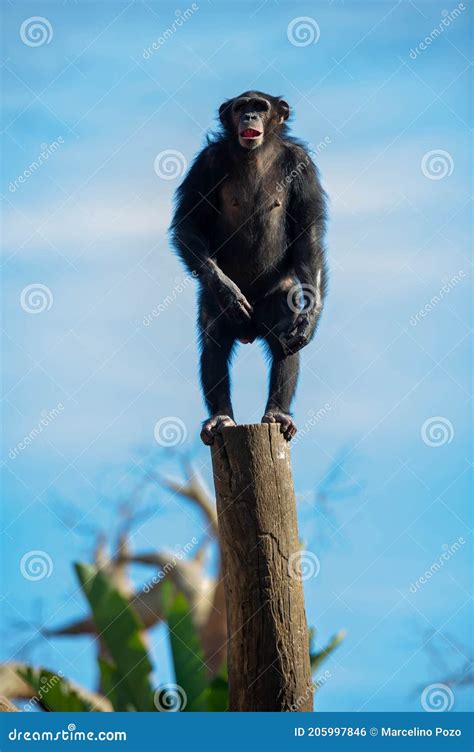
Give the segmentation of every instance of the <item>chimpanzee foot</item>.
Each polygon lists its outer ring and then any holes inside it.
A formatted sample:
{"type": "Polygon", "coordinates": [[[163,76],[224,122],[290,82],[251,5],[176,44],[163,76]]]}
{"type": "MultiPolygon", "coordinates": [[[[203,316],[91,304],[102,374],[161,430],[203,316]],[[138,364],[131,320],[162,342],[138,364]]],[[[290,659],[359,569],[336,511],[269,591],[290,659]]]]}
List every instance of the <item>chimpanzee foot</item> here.
{"type": "Polygon", "coordinates": [[[233,419],[226,415],[215,415],[204,422],[203,425],[200,436],[204,444],[209,445],[213,445],[215,435],[224,427],[231,426],[235,426],[236,424],[233,419]]]}
{"type": "Polygon", "coordinates": [[[269,410],[263,417],[261,423],[280,423],[280,430],[284,437],[288,442],[297,434],[297,428],[291,416],[281,412],[269,410]]]}

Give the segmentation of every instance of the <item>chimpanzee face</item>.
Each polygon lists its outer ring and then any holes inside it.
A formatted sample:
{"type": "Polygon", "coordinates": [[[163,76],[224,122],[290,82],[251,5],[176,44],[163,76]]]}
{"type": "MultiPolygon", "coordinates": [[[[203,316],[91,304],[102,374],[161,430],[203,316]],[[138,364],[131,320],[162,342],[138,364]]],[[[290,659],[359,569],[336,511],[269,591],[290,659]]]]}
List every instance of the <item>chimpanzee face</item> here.
{"type": "Polygon", "coordinates": [[[247,92],[221,105],[219,112],[221,121],[230,132],[237,137],[239,143],[243,148],[251,150],[261,147],[269,133],[289,117],[289,106],[284,100],[257,92],[247,92]]]}

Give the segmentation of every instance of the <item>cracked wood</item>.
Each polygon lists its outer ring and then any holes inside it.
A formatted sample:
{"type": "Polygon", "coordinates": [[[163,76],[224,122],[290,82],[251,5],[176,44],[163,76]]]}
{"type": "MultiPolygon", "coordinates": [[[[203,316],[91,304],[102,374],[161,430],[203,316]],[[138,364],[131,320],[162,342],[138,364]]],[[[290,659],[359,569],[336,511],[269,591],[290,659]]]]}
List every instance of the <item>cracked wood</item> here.
{"type": "Polygon", "coordinates": [[[230,692],[229,711],[312,711],[312,693],[308,635],[301,579],[292,575],[288,565],[290,557],[299,550],[295,500],[289,448],[276,424],[258,424],[223,428],[212,449],[212,457],[228,622],[228,663],[230,692]]]}

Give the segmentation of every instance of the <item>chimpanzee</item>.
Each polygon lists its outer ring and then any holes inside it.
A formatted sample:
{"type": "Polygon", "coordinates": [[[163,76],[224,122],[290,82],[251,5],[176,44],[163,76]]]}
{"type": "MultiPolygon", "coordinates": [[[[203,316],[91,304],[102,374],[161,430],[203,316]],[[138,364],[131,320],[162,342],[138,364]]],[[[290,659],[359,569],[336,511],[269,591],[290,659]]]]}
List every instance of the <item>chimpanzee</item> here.
{"type": "Polygon", "coordinates": [[[296,388],[299,366],[299,351],[314,335],[322,309],[327,279],[324,248],[326,201],[317,170],[304,146],[288,133],[289,104],[283,99],[257,91],[248,91],[223,103],[219,109],[220,131],[198,155],[177,192],[176,208],[171,227],[173,242],[185,266],[199,278],[199,326],[201,341],[201,381],[210,416],[203,424],[201,438],[205,444],[212,444],[216,433],[224,426],[235,425],[230,393],[229,363],[236,340],[247,344],[260,337],[266,344],[272,359],[268,399],[262,423],[278,423],[286,440],[290,441],[297,429],[290,414],[291,402],[296,388]]]}

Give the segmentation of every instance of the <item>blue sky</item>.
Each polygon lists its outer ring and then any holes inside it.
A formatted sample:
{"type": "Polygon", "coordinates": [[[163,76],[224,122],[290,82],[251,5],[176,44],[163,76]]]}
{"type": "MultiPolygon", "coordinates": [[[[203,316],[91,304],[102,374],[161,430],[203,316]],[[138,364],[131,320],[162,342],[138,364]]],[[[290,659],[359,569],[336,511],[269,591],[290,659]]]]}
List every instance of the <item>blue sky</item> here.
{"type": "MultiPolygon", "coordinates": [[[[154,448],[154,424],[165,416],[180,418],[188,435],[181,449],[191,453],[204,478],[211,484],[208,450],[200,445],[197,429],[205,415],[198,387],[193,286],[187,285],[148,327],[142,321],[172,292],[184,275],[169,246],[166,231],[179,178],[164,180],[153,167],[160,152],[174,149],[188,164],[203,144],[221,101],[251,87],[285,96],[293,110],[292,131],[313,147],[330,200],[329,251],[330,291],[317,339],[303,352],[302,375],[295,405],[296,424],[307,429],[293,450],[301,538],[321,560],[320,575],[305,582],[308,620],[317,627],[321,645],[340,628],[348,629],[345,643],[327,665],[332,677],[318,695],[321,710],[418,710],[421,688],[462,666],[469,637],[469,562],[472,525],[469,512],[470,278],[471,110],[470,74],[472,10],[467,2],[440,34],[431,34],[457,5],[435,2],[196,2],[197,9],[149,56],[143,54],[177,18],[174,2],[71,2],[4,4],[2,86],[4,106],[3,127],[3,415],[4,630],[7,635],[3,658],[23,641],[8,634],[10,621],[25,617],[35,626],[50,613],[55,624],[71,619],[85,608],[75,589],[71,561],[85,556],[85,537],[67,531],[58,516],[61,500],[74,503],[86,520],[106,519],[110,499],[119,493],[144,450],[154,448]],[[344,481],[355,493],[332,501],[329,510],[315,505],[315,494],[334,462],[341,463],[344,481]],[[55,564],[51,577],[35,582],[24,580],[18,564],[26,551],[45,550],[55,564]],[[22,41],[22,23],[35,15],[48,19],[45,44],[33,46],[22,41]],[[47,287],[46,310],[34,316],[21,305],[22,290],[38,283],[47,287]],[[461,536],[465,542],[432,579],[413,593],[409,587],[461,536]],[[59,403],[65,407],[32,444],[11,458],[11,450],[59,403]],[[318,40],[300,47],[287,38],[289,23],[306,16],[318,40]],[[428,630],[438,631],[448,671],[429,658],[422,642],[428,630]],[[45,163],[18,182],[45,146],[57,144],[45,163]],[[431,418],[446,440],[428,437],[431,418]],[[311,416],[327,404],[322,418],[313,426],[311,416]]],[[[236,415],[241,422],[259,421],[265,401],[266,373],[261,350],[248,346],[239,350],[233,372],[236,415]]],[[[136,551],[154,545],[171,548],[192,538],[199,523],[161,490],[157,512],[134,536],[136,551]]],[[[86,642],[38,642],[34,658],[76,679],[93,683],[93,652],[86,642]]],[[[160,628],[153,639],[159,681],[170,678],[170,662],[160,628]]],[[[468,709],[468,690],[454,687],[454,710],[468,709]]]]}

